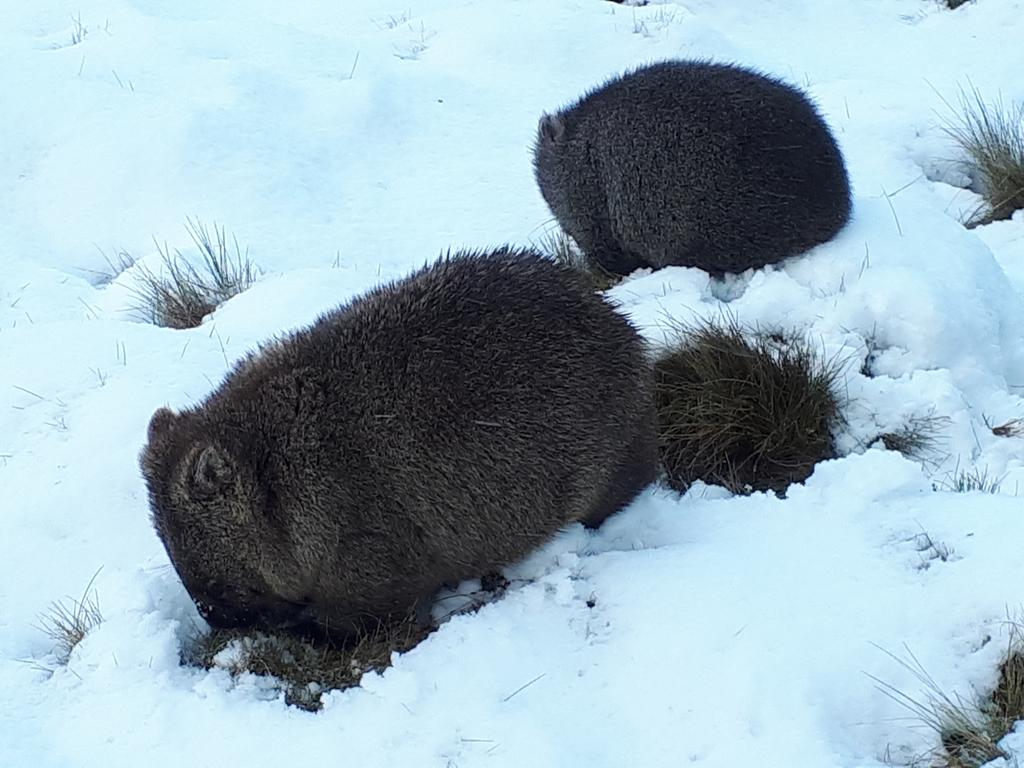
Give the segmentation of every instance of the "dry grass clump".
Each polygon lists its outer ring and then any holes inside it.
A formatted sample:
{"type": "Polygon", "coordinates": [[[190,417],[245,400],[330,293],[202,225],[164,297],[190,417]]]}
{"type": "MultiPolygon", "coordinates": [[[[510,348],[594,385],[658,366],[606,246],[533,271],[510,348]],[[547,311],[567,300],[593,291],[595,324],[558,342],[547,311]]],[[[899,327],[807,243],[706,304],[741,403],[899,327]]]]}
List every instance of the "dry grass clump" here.
{"type": "Polygon", "coordinates": [[[790,484],[806,480],[817,462],[835,456],[832,430],[841,420],[837,386],[840,368],[836,361],[820,361],[808,340],[792,335],[745,329],[730,318],[723,321],[677,326],[675,343],[655,363],[655,387],[661,461],[669,486],[682,492],[697,480],[723,486],[735,493],[772,490],[781,494],[790,484]]]}
{"type": "Polygon", "coordinates": [[[578,247],[569,235],[557,229],[546,233],[538,240],[537,245],[542,254],[562,265],[581,273],[596,291],[605,291],[620,282],[621,278],[608,272],[598,264],[589,259],[578,247]]]}
{"type": "Polygon", "coordinates": [[[1000,425],[989,425],[990,429],[995,436],[1004,437],[1019,437],[1024,436],[1024,419],[1016,418],[1008,421],[1000,425]]]}
{"type": "Polygon", "coordinates": [[[999,493],[1004,476],[991,476],[986,467],[978,467],[968,470],[957,467],[942,480],[933,483],[933,490],[961,493],[976,492],[994,494],[999,493]]]}
{"type": "Polygon", "coordinates": [[[877,439],[881,441],[887,450],[899,452],[905,457],[916,460],[923,460],[934,456],[939,451],[939,437],[943,429],[949,422],[948,418],[931,414],[926,416],[912,416],[897,430],[879,435],[877,439]]]}
{"type": "Polygon", "coordinates": [[[999,680],[986,709],[990,722],[990,730],[994,733],[1008,734],[1020,720],[1024,720],[1024,649],[1022,645],[1021,626],[1013,623],[1011,633],[1012,637],[1007,653],[999,667],[999,680]]]}
{"type": "Polygon", "coordinates": [[[935,768],[979,768],[996,759],[1010,757],[998,744],[1010,732],[1018,721],[1024,720],[1024,645],[1021,624],[1010,622],[1009,642],[1000,665],[997,685],[990,695],[978,703],[967,702],[959,695],[946,693],[908,650],[908,660],[886,652],[911,673],[920,682],[924,692],[921,698],[914,697],[874,677],[881,691],[906,708],[923,724],[936,733],[940,745],[923,757],[935,768]]]}
{"type": "Polygon", "coordinates": [[[186,661],[204,668],[226,668],[236,677],[245,673],[270,676],[276,679],[287,703],[308,711],[317,711],[322,708],[321,693],[356,686],[365,672],[383,669],[390,665],[392,653],[407,651],[424,639],[430,630],[422,627],[411,616],[399,621],[379,624],[375,629],[360,636],[353,644],[343,647],[319,643],[288,635],[275,635],[243,630],[215,630],[195,638],[191,647],[186,650],[186,661]],[[228,661],[218,660],[218,655],[227,650],[228,661]]]}
{"type": "Polygon", "coordinates": [[[80,599],[70,598],[53,602],[47,610],[38,617],[38,628],[54,641],[56,655],[59,663],[66,664],[73,651],[89,632],[103,621],[97,594],[92,588],[96,575],[87,584],[80,599]]]}
{"type": "Polygon", "coordinates": [[[225,301],[249,288],[257,278],[258,270],[248,256],[248,250],[242,251],[236,238],[232,238],[233,250],[229,247],[224,227],[218,228],[215,223],[211,231],[198,221],[188,220],[186,227],[202,258],[202,264],[197,267],[184,258],[180,251],[170,252],[166,246],[158,248],[162,258],[162,270],[155,272],[141,265],[137,269],[137,283],[135,291],[138,310],[156,325],[177,329],[197,327],[204,317],[225,301]]]}
{"type": "Polygon", "coordinates": [[[986,101],[973,85],[969,91],[961,89],[957,106],[947,104],[955,115],[944,120],[944,129],[958,144],[967,157],[966,162],[977,182],[984,201],[981,207],[970,215],[966,224],[971,227],[1010,218],[1015,211],[1024,209],[1024,104],[1004,105],[1001,96],[994,101],[986,101]]]}

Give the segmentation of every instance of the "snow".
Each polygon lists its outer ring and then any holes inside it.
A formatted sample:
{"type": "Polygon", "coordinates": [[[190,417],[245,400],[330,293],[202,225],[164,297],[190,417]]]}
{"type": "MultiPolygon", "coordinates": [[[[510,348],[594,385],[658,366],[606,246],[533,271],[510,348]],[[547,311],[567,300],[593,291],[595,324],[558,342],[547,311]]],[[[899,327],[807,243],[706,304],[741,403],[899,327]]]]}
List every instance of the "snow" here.
{"type": "MultiPolygon", "coordinates": [[[[951,12],[928,0],[789,0],[756,4],[699,0],[634,8],[593,0],[423,0],[394,7],[340,0],[295,3],[108,0],[0,3],[0,488],[0,766],[65,766],[341,764],[399,766],[864,766],[906,762],[937,744],[871,677],[920,697],[921,682],[885,652],[916,658],[944,689],[972,700],[992,688],[1005,644],[1005,617],[1021,608],[1024,438],[994,436],[989,427],[1024,415],[1024,215],[969,231],[957,219],[976,202],[941,122],[961,85],[1024,101],[1016,50],[1024,33],[1024,2],[977,0],[951,12]],[[629,66],[672,56],[704,56],[752,65],[805,86],[827,116],[845,153],[855,188],[855,219],[835,240],[801,257],[718,284],[696,269],[637,273],[609,294],[655,344],[664,342],[670,321],[733,314],[745,323],[805,330],[821,353],[845,364],[843,457],[823,464],[784,500],[699,486],[682,498],[655,487],[594,533],[573,526],[517,567],[509,594],[471,614],[455,616],[424,642],[352,690],[327,693],[318,715],[288,707],[265,679],[181,666],[180,649],[201,622],[151,528],[136,460],[152,410],[200,400],[243,352],[384,280],[400,276],[449,247],[535,242],[552,222],[532,179],[530,148],[538,115],[629,66]],[[259,282],[191,331],[157,329],[132,313],[132,270],[108,282],[97,275],[121,248],[156,269],[159,243],[192,254],[185,218],[222,223],[264,270],[259,282]],[[37,617],[52,600],[80,595],[92,576],[105,619],[60,666],[37,617]],[[920,464],[870,445],[915,416],[943,418],[936,449],[920,464]],[[1003,479],[998,494],[938,492],[959,469],[1003,479]],[[924,537],[953,551],[939,559],[924,537]],[[88,31],[75,45],[76,18],[88,31]]],[[[1019,734],[1005,745],[1024,754],[1019,734]]]]}

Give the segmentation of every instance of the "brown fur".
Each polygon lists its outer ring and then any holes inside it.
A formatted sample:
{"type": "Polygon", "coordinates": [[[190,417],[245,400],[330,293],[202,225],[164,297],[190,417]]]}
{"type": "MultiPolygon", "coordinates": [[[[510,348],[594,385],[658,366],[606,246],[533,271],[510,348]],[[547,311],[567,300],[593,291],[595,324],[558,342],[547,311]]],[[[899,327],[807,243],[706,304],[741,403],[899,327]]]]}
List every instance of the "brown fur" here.
{"type": "Polygon", "coordinates": [[[206,402],[177,414],[163,408],[154,413],[140,461],[148,488],[154,525],[187,589],[210,624],[323,633],[342,641],[369,622],[423,606],[441,584],[478,576],[518,560],[573,520],[594,526],[632,500],[655,477],[657,460],[650,372],[641,338],[627,321],[569,271],[533,253],[504,249],[488,254],[464,253],[447,257],[401,281],[374,290],[241,361],[206,402]]]}
{"type": "Polygon", "coordinates": [[[542,195],[564,231],[574,238],[589,259],[610,274],[625,275],[640,267],[692,266],[716,275],[760,267],[800,253],[831,239],[846,224],[851,212],[850,189],[843,157],[824,120],[801,91],[776,79],[748,69],[700,61],[664,61],[637,69],[595,88],[572,105],[540,118],[534,152],[535,175],[542,195]]]}

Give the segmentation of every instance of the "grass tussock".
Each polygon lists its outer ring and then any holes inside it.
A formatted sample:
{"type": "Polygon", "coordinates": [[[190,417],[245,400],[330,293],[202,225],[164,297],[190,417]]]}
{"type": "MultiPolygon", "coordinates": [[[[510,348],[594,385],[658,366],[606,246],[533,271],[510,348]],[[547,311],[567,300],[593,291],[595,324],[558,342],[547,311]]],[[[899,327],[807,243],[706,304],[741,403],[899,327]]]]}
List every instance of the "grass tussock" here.
{"type": "Polygon", "coordinates": [[[971,469],[962,469],[958,467],[948,474],[943,480],[933,483],[933,490],[959,493],[978,492],[990,494],[996,494],[1000,492],[1004,476],[991,476],[986,467],[978,467],[971,469]]]}
{"type": "Polygon", "coordinates": [[[899,428],[891,432],[880,434],[878,438],[887,450],[895,451],[912,460],[925,460],[934,456],[940,449],[940,435],[949,422],[948,418],[931,414],[926,416],[912,416],[899,428]]]}
{"type": "Polygon", "coordinates": [[[655,362],[655,385],[661,461],[669,486],[683,492],[696,480],[723,486],[735,493],[771,490],[781,494],[791,484],[804,481],[811,473],[817,462],[835,456],[833,429],[841,420],[837,387],[841,366],[835,361],[821,361],[808,340],[791,334],[770,333],[744,328],[731,318],[723,321],[677,326],[675,343],[655,362]]]}
{"type": "Polygon", "coordinates": [[[995,436],[1002,437],[1020,437],[1024,436],[1024,419],[1016,418],[1008,421],[1003,424],[997,425],[989,425],[990,429],[995,436]]]}
{"type": "Polygon", "coordinates": [[[1006,734],[1013,730],[1016,723],[1024,719],[1024,646],[1022,642],[1021,627],[1013,623],[1011,642],[1007,653],[999,666],[999,679],[986,710],[990,720],[990,730],[996,734],[1001,733],[1006,734]]]}
{"type": "Polygon", "coordinates": [[[186,661],[206,669],[225,668],[235,677],[247,673],[274,677],[288,704],[313,712],[322,708],[321,694],[327,691],[357,686],[364,672],[384,669],[390,665],[393,652],[402,653],[417,645],[430,631],[417,625],[412,616],[399,621],[379,624],[374,630],[365,633],[349,646],[341,647],[318,643],[290,635],[274,635],[242,630],[215,630],[195,638],[186,655],[186,661]]]}
{"type": "Polygon", "coordinates": [[[584,276],[588,283],[597,291],[605,291],[620,282],[621,278],[608,272],[604,268],[587,258],[570,236],[560,230],[556,229],[546,233],[538,240],[537,245],[540,251],[549,258],[562,265],[578,272],[584,276]]]}
{"type": "Polygon", "coordinates": [[[235,237],[230,247],[224,227],[219,228],[214,224],[212,231],[198,221],[188,220],[186,227],[202,259],[200,266],[194,265],[177,250],[172,254],[166,246],[158,247],[162,260],[162,268],[155,272],[140,265],[137,269],[137,282],[135,289],[138,311],[156,325],[176,329],[195,328],[219,305],[249,288],[258,277],[258,270],[248,256],[248,250],[242,251],[235,237]]]}
{"type": "Polygon", "coordinates": [[[944,120],[944,130],[960,147],[984,201],[979,209],[970,214],[966,223],[970,227],[1010,218],[1015,211],[1024,209],[1024,104],[1004,104],[1001,97],[987,102],[973,85],[969,90],[961,89],[957,105],[947,104],[954,114],[944,120]]]}
{"type": "Polygon", "coordinates": [[[968,701],[959,695],[947,693],[927,672],[915,656],[908,650],[906,660],[885,651],[921,683],[922,694],[913,696],[873,677],[880,690],[913,714],[915,718],[936,734],[939,745],[923,757],[935,768],[979,768],[998,758],[1009,759],[1009,755],[999,746],[999,742],[1014,729],[1015,724],[1024,719],[1024,637],[1020,623],[1010,621],[1007,647],[999,666],[999,675],[995,689],[979,702],[968,701]]]}
{"type": "Polygon", "coordinates": [[[46,611],[39,616],[37,628],[47,635],[55,644],[54,650],[60,664],[66,664],[74,650],[90,631],[100,624],[103,620],[97,594],[93,588],[96,574],[87,585],[80,598],[69,598],[53,602],[46,611]]]}

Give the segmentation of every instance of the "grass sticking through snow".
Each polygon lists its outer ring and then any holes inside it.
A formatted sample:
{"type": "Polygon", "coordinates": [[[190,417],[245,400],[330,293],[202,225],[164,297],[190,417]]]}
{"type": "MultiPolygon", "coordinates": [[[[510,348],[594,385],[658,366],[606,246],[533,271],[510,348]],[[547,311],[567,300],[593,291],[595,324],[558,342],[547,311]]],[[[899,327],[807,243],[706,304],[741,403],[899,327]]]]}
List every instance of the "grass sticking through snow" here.
{"type": "Polygon", "coordinates": [[[924,460],[934,456],[939,451],[939,436],[950,420],[946,417],[929,415],[910,417],[899,429],[877,436],[887,450],[899,452],[905,457],[915,460],[924,460]]]}
{"type": "Polygon", "coordinates": [[[180,329],[195,327],[220,304],[247,289],[255,282],[258,272],[248,255],[248,250],[242,251],[236,238],[232,238],[233,248],[229,247],[225,229],[214,224],[212,231],[198,221],[188,220],[186,227],[202,258],[202,266],[196,267],[178,251],[171,253],[166,247],[158,248],[162,258],[162,268],[158,273],[140,265],[137,269],[137,283],[135,289],[138,311],[158,326],[180,329]]]}
{"type": "Polygon", "coordinates": [[[918,680],[922,688],[921,696],[913,696],[873,677],[882,692],[907,709],[923,724],[936,733],[940,745],[923,757],[938,768],[978,768],[998,758],[1010,759],[998,743],[1012,731],[1016,723],[1024,719],[1024,637],[1020,623],[1009,622],[1009,641],[999,668],[999,677],[995,690],[980,703],[972,703],[955,694],[946,693],[909,650],[907,660],[885,651],[918,680]]]}
{"type": "Polygon", "coordinates": [[[841,367],[836,360],[822,362],[806,339],[790,334],[769,333],[741,327],[734,319],[677,326],[675,343],[655,361],[655,384],[661,461],[669,486],[682,492],[697,480],[723,486],[736,493],[771,490],[781,493],[791,484],[807,479],[817,462],[834,456],[833,428],[841,421],[840,405],[836,390],[841,367]]]}
{"type": "Polygon", "coordinates": [[[1005,105],[1001,97],[987,102],[973,85],[969,90],[961,89],[957,106],[947,104],[954,114],[944,120],[944,129],[957,143],[965,154],[984,200],[982,206],[970,215],[966,224],[971,227],[1010,218],[1015,211],[1024,209],[1024,103],[1005,105]]]}
{"type": "Polygon", "coordinates": [[[1008,421],[1001,425],[989,426],[993,434],[1000,437],[1020,437],[1024,436],[1024,419],[1016,418],[1008,421]]]}
{"type": "Polygon", "coordinates": [[[92,589],[96,574],[87,585],[80,599],[70,598],[53,602],[47,610],[39,616],[38,628],[54,641],[57,658],[61,664],[66,664],[74,650],[90,631],[101,623],[103,619],[96,592],[92,589]]]}
{"type": "Polygon", "coordinates": [[[943,480],[933,484],[933,490],[961,493],[978,492],[993,494],[999,493],[1004,478],[990,476],[986,468],[976,468],[969,470],[962,470],[957,468],[943,480]]]}
{"type": "Polygon", "coordinates": [[[226,668],[234,677],[246,673],[271,676],[276,679],[287,703],[308,711],[318,711],[322,706],[321,693],[358,685],[363,673],[388,667],[394,652],[403,653],[416,645],[429,633],[410,617],[400,621],[379,624],[373,631],[368,631],[349,646],[341,647],[317,643],[289,635],[270,635],[259,632],[239,630],[215,630],[196,638],[186,655],[186,661],[205,668],[226,668]]]}
{"type": "Polygon", "coordinates": [[[107,265],[106,269],[94,269],[82,268],[81,270],[90,276],[90,280],[94,285],[101,286],[109,285],[123,273],[132,268],[136,262],[135,258],[127,251],[119,249],[114,251],[112,256],[96,246],[107,265]]]}
{"type": "Polygon", "coordinates": [[[953,548],[941,541],[935,540],[922,526],[921,533],[915,535],[913,540],[917,551],[921,558],[919,570],[929,570],[933,561],[948,562],[954,558],[955,553],[953,548]]]}
{"type": "Polygon", "coordinates": [[[579,272],[596,291],[605,291],[618,283],[621,278],[608,272],[599,265],[588,259],[578,247],[571,237],[559,229],[555,229],[544,234],[537,242],[537,246],[542,253],[557,263],[579,272]]]}

